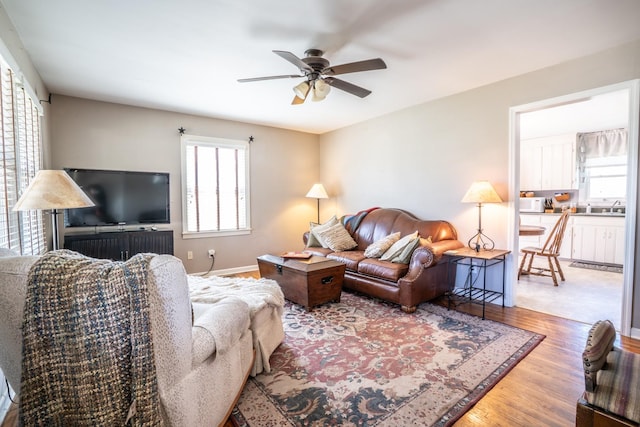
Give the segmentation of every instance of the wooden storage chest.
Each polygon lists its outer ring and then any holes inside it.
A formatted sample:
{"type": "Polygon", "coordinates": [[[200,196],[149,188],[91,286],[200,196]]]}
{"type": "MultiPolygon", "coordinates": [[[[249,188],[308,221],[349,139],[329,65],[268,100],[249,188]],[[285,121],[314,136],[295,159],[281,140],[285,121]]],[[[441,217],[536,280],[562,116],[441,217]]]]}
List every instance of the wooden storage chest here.
{"type": "Polygon", "coordinates": [[[342,263],[317,256],[313,256],[307,260],[289,259],[273,255],[264,255],[257,258],[261,277],[275,280],[280,286],[286,299],[303,306],[309,311],[315,306],[332,301],[340,302],[341,293],[345,270],[346,266],[342,263]]]}

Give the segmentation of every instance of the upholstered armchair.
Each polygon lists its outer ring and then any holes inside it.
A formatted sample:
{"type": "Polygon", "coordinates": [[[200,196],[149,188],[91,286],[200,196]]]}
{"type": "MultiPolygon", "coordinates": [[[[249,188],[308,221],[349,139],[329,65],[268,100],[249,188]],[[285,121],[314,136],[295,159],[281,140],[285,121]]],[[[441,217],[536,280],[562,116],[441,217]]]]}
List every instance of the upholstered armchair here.
{"type": "Polygon", "coordinates": [[[640,421],[640,354],[627,351],[615,346],[616,331],[610,320],[602,320],[595,323],[590,329],[583,355],[583,365],[585,381],[585,392],[577,401],[576,426],[582,427],[637,426],[640,421]]]}
{"type": "MultiPolygon", "coordinates": [[[[242,389],[253,364],[253,349],[248,306],[240,300],[232,298],[213,304],[194,320],[190,302],[186,273],[180,260],[170,255],[156,255],[150,259],[147,278],[149,291],[149,314],[161,415],[164,425],[183,426],[212,426],[224,423],[242,389]]],[[[0,366],[16,394],[20,397],[21,386],[23,338],[22,334],[23,316],[30,268],[38,261],[38,257],[5,257],[0,257],[0,366]]]]}

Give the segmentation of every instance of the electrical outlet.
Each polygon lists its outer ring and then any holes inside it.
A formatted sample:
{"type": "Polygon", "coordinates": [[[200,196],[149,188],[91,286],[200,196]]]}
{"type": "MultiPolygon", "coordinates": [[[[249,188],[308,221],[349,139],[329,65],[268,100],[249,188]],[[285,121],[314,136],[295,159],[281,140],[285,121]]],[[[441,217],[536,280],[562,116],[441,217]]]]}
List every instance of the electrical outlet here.
{"type": "Polygon", "coordinates": [[[193,258],[193,253],[192,251],[188,251],[187,254],[187,258],[188,260],[192,260],[193,258]]]}
{"type": "Polygon", "coordinates": [[[215,249],[210,249],[209,248],[208,253],[209,258],[214,258],[215,254],[215,249]]]}

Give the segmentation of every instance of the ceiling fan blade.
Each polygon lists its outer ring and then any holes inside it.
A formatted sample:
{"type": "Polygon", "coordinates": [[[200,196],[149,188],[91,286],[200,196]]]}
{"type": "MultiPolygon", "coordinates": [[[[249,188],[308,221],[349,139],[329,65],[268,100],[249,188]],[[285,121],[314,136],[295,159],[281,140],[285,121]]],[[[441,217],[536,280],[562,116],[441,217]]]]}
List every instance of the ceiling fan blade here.
{"type": "Polygon", "coordinates": [[[383,69],[387,68],[386,64],[383,60],[379,58],[372,59],[366,60],[328,67],[322,71],[323,74],[330,75],[336,75],[356,72],[383,69]]]}
{"type": "Polygon", "coordinates": [[[274,53],[286,60],[294,65],[302,71],[313,71],[313,69],[299,58],[291,52],[285,51],[273,50],[274,53]]]}
{"type": "Polygon", "coordinates": [[[331,86],[357,96],[363,98],[369,95],[371,91],[358,86],[348,82],[335,78],[331,77],[327,77],[322,79],[331,86]]]}
{"type": "Polygon", "coordinates": [[[278,75],[276,76],[269,76],[263,77],[247,78],[239,79],[236,81],[241,82],[250,82],[268,80],[276,79],[291,78],[295,78],[306,77],[302,75],[278,75]]]}

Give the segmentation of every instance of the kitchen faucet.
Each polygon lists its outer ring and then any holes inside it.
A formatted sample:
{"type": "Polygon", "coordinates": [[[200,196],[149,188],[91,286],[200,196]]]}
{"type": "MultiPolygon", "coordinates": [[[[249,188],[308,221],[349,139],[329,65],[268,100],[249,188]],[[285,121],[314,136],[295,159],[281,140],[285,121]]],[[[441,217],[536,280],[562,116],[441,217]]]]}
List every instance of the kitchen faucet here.
{"type": "Polygon", "coordinates": [[[621,204],[620,200],[616,200],[613,204],[610,209],[610,213],[613,213],[614,209],[615,206],[617,205],[621,205],[621,204]]]}

